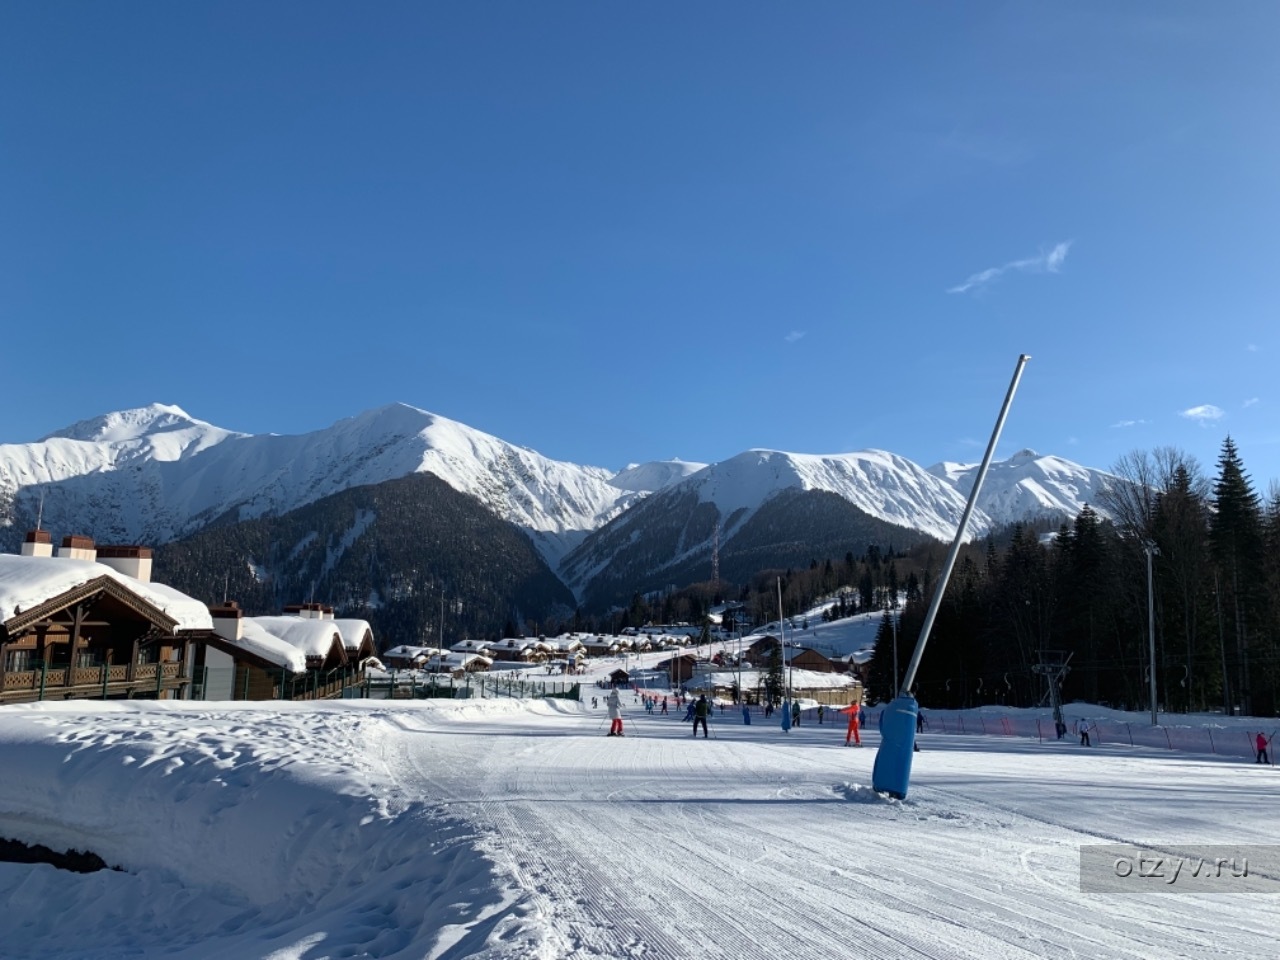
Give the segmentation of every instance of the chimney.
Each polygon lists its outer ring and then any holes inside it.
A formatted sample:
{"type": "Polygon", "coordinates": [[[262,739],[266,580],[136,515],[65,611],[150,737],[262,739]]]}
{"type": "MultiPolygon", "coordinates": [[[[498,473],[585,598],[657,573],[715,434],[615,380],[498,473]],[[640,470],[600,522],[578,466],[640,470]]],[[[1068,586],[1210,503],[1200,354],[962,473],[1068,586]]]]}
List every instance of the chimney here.
{"type": "Polygon", "coordinates": [[[242,622],[243,612],[235,601],[228,601],[222,605],[208,608],[213,622],[213,630],[216,635],[224,639],[236,641],[242,638],[243,626],[242,622]]]}
{"type": "Polygon", "coordinates": [[[283,607],[283,614],[295,616],[303,618],[307,618],[304,605],[298,604],[290,604],[283,607]]]}
{"type": "Polygon", "coordinates": [[[327,620],[331,621],[335,619],[335,612],[332,606],[324,605],[321,609],[321,618],[327,620]]]}
{"type": "Polygon", "coordinates": [[[58,557],[81,560],[96,561],[96,551],[93,539],[89,537],[76,535],[71,535],[63,538],[62,544],[58,552],[58,557]]]}
{"type": "Polygon", "coordinates": [[[21,548],[21,555],[32,557],[49,557],[53,556],[52,536],[48,531],[38,529],[27,532],[21,548]]]}
{"type": "Polygon", "coordinates": [[[109,546],[105,545],[97,549],[97,561],[108,566],[140,582],[147,583],[151,581],[152,567],[152,552],[151,548],[134,545],[109,546]]]}

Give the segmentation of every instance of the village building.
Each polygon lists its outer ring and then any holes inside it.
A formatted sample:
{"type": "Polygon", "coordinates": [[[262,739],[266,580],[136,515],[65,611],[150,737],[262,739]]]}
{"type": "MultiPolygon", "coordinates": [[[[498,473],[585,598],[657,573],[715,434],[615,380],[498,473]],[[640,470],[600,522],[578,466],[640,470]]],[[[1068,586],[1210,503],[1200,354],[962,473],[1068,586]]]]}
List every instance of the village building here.
{"type": "Polygon", "coordinates": [[[431,658],[447,653],[439,648],[404,645],[398,645],[387,650],[379,658],[387,669],[405,670],[412,669],[424,669],[431,658]]]}
{"type": "Polygon", "coordinates": [[[372,631],[366,620],[333,620],[332,609],[319,604],[296,605],[284,608],[291,612],[278,616],[247,617],[234,601],[211,609],[214,634],[196,645],[195,666],[198,698],[214,700],[317,699],[340,697],[363,681],[364,663],[375,654],[372,631]]]}
{"type": "Polygon", "coordinates": [[[96,546],[90,537],[67,536],[54,557],[52,535],[42,529],[28,532],[20,555],[0,555],[0,703],[53,699],[104,698],[182,698],[189,694],[188,655],[193,639],[208,633],[213,625],[205,605],[168,586],[151,582],[152,553],[141,546],[96,546]]]}
{"type": "Polygon", "coordinates": [[[460,679],[471,673],[488,671],[494,661],[487,656],[474,653],[451,652],[433,657],[427,662],[426,669],[434,673],[447,674],[456,679],[460,679]]]}

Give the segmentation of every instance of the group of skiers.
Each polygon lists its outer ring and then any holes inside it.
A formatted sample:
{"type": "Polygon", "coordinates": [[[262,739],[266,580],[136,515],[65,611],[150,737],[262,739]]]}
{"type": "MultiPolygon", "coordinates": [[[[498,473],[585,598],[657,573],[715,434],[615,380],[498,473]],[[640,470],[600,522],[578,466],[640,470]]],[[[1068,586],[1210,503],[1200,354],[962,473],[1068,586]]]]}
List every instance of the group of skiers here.
{"type": "MultiPolygon", "coordinates": [[[[703,693],[695,700],[690,700],[682,722],[693,721],[693,735],[696,739],[700,725],[705,739],[709,736],[708,719],[712,711],[711,703],[703,693]]],[[[849,716],[845,740],[845,745],[861,746],[860,728],[867,720],[866,710],[858,700],[854,699],[849,706],[838,711],[849,716]]],[[[607,715],[611,722],[608,736],[623,736],[623,716],[619,692],[615,687],[605,699],[607,715]]],[[[1260,731],[1255,738],[1256,763],[1271,763],[1268,750],[1272,739],[1260,731]]],[[[1075,725],[1082,746],[1091,746],[1090,734],[1093,728],[1087,720],[1082,718],[1075,725]]],[[[797,701],[790,704],[792,726],[799,726],[801,709],[797,701]]],[[[652,715],[660,700],[656,697],[644,697],[644,708],[652,715]]],[[[917,712],[916,725],[918,734],[926,728],[926,721],[923,712],[917,712]]],[[[1055,725],[1059,740],[1067,733],[1065,723],[1058,721],[1055,725]]],[[[668,712],[668,698],[664,695],[660,701],[660,713],[665,716],[668,712]]],[[[750,725],[750,708],[743,704],[743,723],[750,725]]],[[[766,718],[771,717],[773,705],[766,702],[764,714],[766,718]]],[[[820,705],[818,709],[819,724],[823,723],[825,708],[820,705]]],[[[592,708],[597,707],[597,699],[592,697],[592,708]]]]}

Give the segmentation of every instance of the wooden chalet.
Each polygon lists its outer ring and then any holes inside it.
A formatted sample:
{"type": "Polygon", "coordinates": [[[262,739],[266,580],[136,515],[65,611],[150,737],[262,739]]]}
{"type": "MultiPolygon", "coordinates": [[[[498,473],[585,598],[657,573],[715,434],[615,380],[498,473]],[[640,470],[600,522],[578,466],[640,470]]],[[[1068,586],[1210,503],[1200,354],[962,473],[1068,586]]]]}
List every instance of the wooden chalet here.
{"type": "Polygon", "coordinates": [[[675,685],[679,685],[691,679],[694,675],[699,659],[692,654],[682,654],[673,657],[669,660],[659,662],[654,669],[670,675],[675,685]]]}
{"type": "Polygon", "coordinates": [[[374,638],[370,624],[363,620],[342,618],[333,621],[341,634],[348,663],[361,664],[370,657],[376,656],[376,648],[374,638]]]}
{"type": "Polygon", "coordinates": [[[234,601],[211,609],[212,633],[196,644],[194,663],[197,698],[211,700],[321,699],[343,697],[348,689],[363,683],[364,662],[374,655],[372,632],[365,621],[337,621],[328,617],[330,611],[318,604],[292,608],[298,612],[280,616],[246,617],[234,601]]]}
{"type": "Polygon", "coordinates": [[[0,704],[50,699],[105,698],[182,698],[189,692],[188,649],[195,639],[208,634],[212,625],[205,605],[165,585],[150,583],[151,550],[137,546],[96,547],[90,537],[64,537],[58,556],[53,556],[52,536],[45,530],[28,532],[20,555],[0,555],[0,704]]]}
{"type": "Polygon", "coordinates": [[[838,672],[832,660],[817,651],[810,648],[804,648],[798,651],[793,650],[789,652],[788,663],[796,669],[825,673],[838,672]]]}
{"type": "Polygon", "coordinates": [[[755,667],[767,667],[774,650],[781,648],[779,639],[771,635],[766,635],[755,640],[743,650],[743,660],[755,667]]]}

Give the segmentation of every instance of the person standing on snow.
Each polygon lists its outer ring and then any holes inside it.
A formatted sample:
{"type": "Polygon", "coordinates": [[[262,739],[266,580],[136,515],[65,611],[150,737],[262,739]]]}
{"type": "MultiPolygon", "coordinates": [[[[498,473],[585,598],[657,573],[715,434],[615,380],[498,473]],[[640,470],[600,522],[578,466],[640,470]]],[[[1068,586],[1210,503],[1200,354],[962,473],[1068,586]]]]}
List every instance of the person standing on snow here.
{"type": "Polygon", "coordinates": [[[1267,748],[1269,746],[1270,740],[1262,732],[1258,732],[1256,739],[1256,744],[1257,756],[1256,763],[1270,763],[1267,748]]]}
{"type": "Polygon", "coordinates": [[[846,711],[849,715],[849,719],[846,737],[845,746],[849,745],[851,741],[861,747],[860,734],[860,720],[861,710],[860,706],[855,699],[846,711]]]}
{"type": "Polygon", "coordinates": [[[694,710],[693,735],[696,738],[698,727],[701,723],[704,734],[704,739],[708,738],[708,730],[707,721],[709,710],[709,705],[705,695],[701,695],[693,706],[694,710]]]}
{"type": "Polygon", "coordinates": [[[821,726],[823,724],[824,714],[824,705],[820,704],[817,709],[818,722],[821,726]]]}
{"type": "Polygon", "coordinates": [[[1090,728],[1088,722],[1082,718],[1078,723],[1077,730],[1081,739],[1081,745],[1086,746],[1091,746],[1090,735],[1089,736],[1090,728]]]}
{"type": "Polygon", "coordinates": [[[608,715],[611,721],[610,731],[606,736],[623,736],[622,711],[618,691],[614,688],[606,699],[606,705],[608,709],[608,715]]]}
{"type": "Polygon", "coordinates": [[[800,726],[801,708],[798,701],[792,700],[792,726],[800,726]]]}

